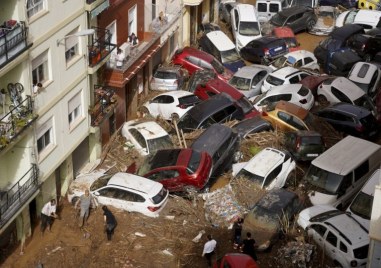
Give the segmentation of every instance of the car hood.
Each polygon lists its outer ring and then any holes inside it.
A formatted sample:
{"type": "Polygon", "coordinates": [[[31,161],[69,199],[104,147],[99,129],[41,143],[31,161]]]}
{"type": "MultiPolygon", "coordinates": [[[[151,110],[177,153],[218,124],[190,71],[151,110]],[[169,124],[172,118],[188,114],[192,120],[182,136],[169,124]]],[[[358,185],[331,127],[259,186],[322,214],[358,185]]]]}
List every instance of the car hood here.
{"type": "Polygon", "coordinates": [[[309,198],[312,204],[315,205],[333,205],[333,204],[337,199],[337,195],[330,195],[322,193],[315,191],[311,191],[313,192],[308,193],[309,198]]]}
{"type": "Polygon", "coordinates": [[[310,219],[315,216],[327,211],[334,210],[338,210],[332,206],[328,205],[316,205],[305,209],[300,212],[297,221],[298,225],[304,229],[306,229],[310,223],[310,219]]]}

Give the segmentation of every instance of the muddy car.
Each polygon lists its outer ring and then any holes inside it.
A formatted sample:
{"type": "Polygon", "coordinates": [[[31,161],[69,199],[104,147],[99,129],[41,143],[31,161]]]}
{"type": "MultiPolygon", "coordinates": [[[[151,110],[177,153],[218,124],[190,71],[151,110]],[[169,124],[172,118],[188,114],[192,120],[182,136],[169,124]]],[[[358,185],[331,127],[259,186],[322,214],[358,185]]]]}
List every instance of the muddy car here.
{"type": "Polygon", "coordinates": [[[243,229],[242,233],[251,232],[258,246],[258,251],[263,251],[268,249],[284,235],[284,224],[292,221],[294,217],[303,207],[298,195],[290,191],[283,189],[274,189],[265,194],[254,206],[247,215],[244,220],[243,229]]]}
{"type": "Polygon", "coordinates": [[[332,6],[320,6],[315,9],[315,13],[317,16],[317,20],[315,25],[308,31],[310,34],[319,35],[327,35],[332,32],[335,27],[335,23],[338,13],[336,8],[332,6]]]}

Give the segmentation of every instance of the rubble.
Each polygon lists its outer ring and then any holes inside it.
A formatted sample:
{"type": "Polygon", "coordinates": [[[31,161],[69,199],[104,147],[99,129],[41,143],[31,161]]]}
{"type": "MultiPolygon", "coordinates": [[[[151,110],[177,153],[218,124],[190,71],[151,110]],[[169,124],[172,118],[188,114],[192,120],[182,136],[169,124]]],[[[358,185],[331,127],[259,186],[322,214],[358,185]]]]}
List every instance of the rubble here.
{"type": "Polygon", "coordinates": [[[291,262],[293,267],[303,268],[307,268],[309,263],[311,260],[312,255],[316,249],[316,246],[308,243],[305,243],[303,237],[297,238],[296,237],[296,241],[290,241],[284,246],[278,250],[278,255],[280,260],[283,260],[285,266],[289,267],[291,262]]]}

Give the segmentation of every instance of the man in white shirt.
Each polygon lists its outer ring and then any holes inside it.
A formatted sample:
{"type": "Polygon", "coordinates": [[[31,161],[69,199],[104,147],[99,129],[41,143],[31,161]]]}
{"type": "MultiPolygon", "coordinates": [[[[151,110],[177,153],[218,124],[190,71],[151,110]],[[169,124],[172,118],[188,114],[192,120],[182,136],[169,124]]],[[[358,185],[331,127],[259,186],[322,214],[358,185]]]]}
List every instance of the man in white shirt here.
{"type": "Polygon", "coordinates": [[[207,258],[208,267],[211,267],[212,265],[212,257],[214,253],[214,251],[216,247],[217,242],[213,239],[212,240],[212,236],[210,234],[206,236],[208,237],[206,238],[209,240],[205,243],[202,255],[203,258],[205,256],[206,260],[207,258]]]}
{"type": "Polygon", "coordinates": [[[41,214],[41,232],[42,236],[45,230],[47,226],[49,231],[50,231],[52,222],[52,218],[57,218],[56,209],[56,201],[57,200],[53,199],[52,200],[45,204],[42,209],[41,214]]]}

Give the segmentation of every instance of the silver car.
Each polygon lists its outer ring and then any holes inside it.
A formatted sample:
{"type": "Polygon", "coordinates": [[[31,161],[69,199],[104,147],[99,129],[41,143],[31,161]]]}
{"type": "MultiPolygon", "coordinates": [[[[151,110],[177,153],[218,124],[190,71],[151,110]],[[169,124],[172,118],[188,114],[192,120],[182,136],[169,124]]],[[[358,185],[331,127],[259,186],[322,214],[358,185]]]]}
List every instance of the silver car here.
{"type": "Polygon", "coordinates": [[[319,35],[327,35],[332,32],[335,27],[336,17],[337,19],[338,13],[338,9],[332,6],[320,6],[316,8],[315,9],[315,14],[317,15],[317,19],[316,23],[309,31],[310,34],[319,35]]]}
{"type": "Polygon", "coordinates": [[[150,89],[153,90],[171,91],[176,90],[182,89],[183,86],[188,76],[187,72],[179,66],[159,66],[155,73],[154,73],[152,78],[150,82],[150,89]]]}

